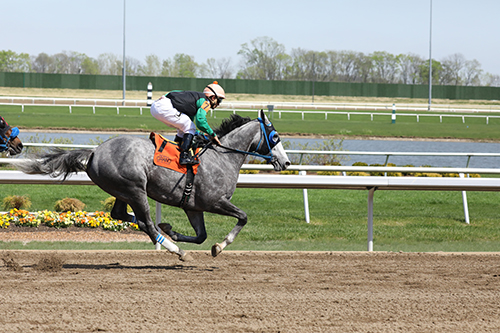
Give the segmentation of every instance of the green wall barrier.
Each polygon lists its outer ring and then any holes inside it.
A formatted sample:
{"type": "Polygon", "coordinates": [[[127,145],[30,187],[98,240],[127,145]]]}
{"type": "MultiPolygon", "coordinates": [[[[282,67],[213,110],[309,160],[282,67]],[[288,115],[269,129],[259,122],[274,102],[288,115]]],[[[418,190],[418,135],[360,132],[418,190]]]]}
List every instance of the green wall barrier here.
{"type": "MultiPolygon", "coordinates": [[[[112,75],[92,75],[28,73],[0,72],[0,86],[5,87],[50,88],[113,90],[122,90],[122,76],[112,75]]],[[[385,97],[420,98],[428,98],[428,85],[422,85],[331,82],[314,82],[314,95],[321,96],[385,97]]],[[[299,95],[313,95],[313,83],[309,81],[279,81],[257,80],[223,79],[217,79],[228,93],[299,95]]],[[[155,91],[167,92],[171,90],[190,90],[201,91],[213,79],[133,76],[126,76],[126,90],[141,90],[146,91],[148,83],[151,82],[155,91]]],[[[441,99],[484,100],[500,100],[500,87],[443,86],[434,85],[432,91],[432,97],[441,99]]]]}

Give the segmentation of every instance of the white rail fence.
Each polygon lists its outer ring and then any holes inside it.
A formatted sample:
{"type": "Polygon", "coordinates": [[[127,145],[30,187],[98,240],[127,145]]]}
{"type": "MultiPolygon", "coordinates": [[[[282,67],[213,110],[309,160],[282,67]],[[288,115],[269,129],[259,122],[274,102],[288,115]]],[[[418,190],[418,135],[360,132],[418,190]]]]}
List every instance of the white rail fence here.
{"type": "MultiPolygon", "coordinates": [[[[329,115],[333,116],[338,115],[345,115],[349,121],[352,116],[370,116],[371,121],[373,121],[375,116],[380,117],[384,116],[388,117],[392,117],[393,113],[376,113],[348,111],[304,111],[282,110],[272,111],[277,114],[280,120],[282,116],[282,113],[289,114],[301,114],[301,119],[304,120],[306,114],[312,115],[317,114],[323,114],[326,121],[329,115]]],[[[441,124],[444,118],[461,118],[464,124],[466,119],[479,118],[485,119],[485,123],[489,124],[490,119],[499,119],[500,116],[492,115],[469,115],[447,114],[423,114],[401,113],[397,113],[397,117],[411,117],[416,119],[416,122],[419,122],[421,117],[438,117],[441,124]]],[[[90,106],[78,105],[68,105],[68,112],[71,114],[74,108],[92,107],[92,114],[96,114],[96,108],[101,108],[116,109],[116,114],[120,116],[120,110],[127,109],[135,109],[139,108],[139,115],[144,115],[144,108],[148,113],[150,107],[144,106],[108,106],[104,105],[98,106],[94,105],[90,106]]],[[[257,110],[251,109],[233,109],[221,108],[219,109],[210,111],[210,116],[216,118],[217,118],[217,112],[226,111],[236,113],[236,111],[241,112],[250,112],[254,113],[257,110]]],[[[21,112],[25,112],[25,104],[7,104],[10,105],[16,105],[21,107],[21,112]]],[[[45,105],[36,104],[32,106],[40,107],[45,105]]],[[[270,118],[274,119],[272,113],[270,118]]],[[[0,103],[1,106],[6,104],[0,103]]]]}
{"type": "MultiPolygon", "coordinates": [[[[371,122],[377,116],[391,117],[395,114],[381,112],[371,113],[366,111],[377,111],[392,110],[395,105],[379,104],[364,104],[348,103],[326,104],[269,103],[259,102],[226,102],[221,109],[211,110],[210,116],[217,118],[217,112],[254,112],[259,109],[272,107],[274,111],[270,112],[272,118],[275,111],[281,120],[282,113],[295,114],[300,114],[303,121],[306,114],[324,114],[324,119],[328,120],[328,115],[345,115],[349,121],[352,115],[370,115],[371,122]],[[358,110],[366,110],[363,112],[355,112],[358,110]]],[[[0,96],[0,105],[15,105],[21,107],[21,112],[25,111],[25,105],[34,106],[40,106],[55,105],[68,107],[68,112],[72,114],[74,107],[92,107],[92,113],[96,115],[96,108],[115,108],[118,116],[123,109],[139,109],[139,115],[143,115],[143,109],[149,110],[149,106],[144,105],[148,101],[140,100],[93,99],[42,98],[34,97],[16,97],[0,96]],[[18,103],[14,101],[30,101],[30,103],[18,103]]],[[[398,110],[426,112],[424,113],[397,113],[397,116],[415,118],[418,123],[421,117],[439,117],[441,123],[444,118],[461,118],[464,124],[466,118],[484,118],[487,125],[490,119],[500,118],[500,115],[487,115],[451,114],[455,113],[487,113],[500,112],[500,105],[477,106],[459,106],[453,105],[435,106],[428,110],[427,106],[420,104],[397,105],[398,110]],[[438,111],[442,113],[428,113],[428,111],[438,111]]]]}
{"type": "Polygon", "coordinates": [[[358,151],[321,151],[299,150],[286,150],[287,154],[296,154],[300,155],[300,161],[299,163],[300,165],[304,155],[359,155],[382,156],[386,157],[384,164],[386,166],[388,163],[391,156],[423,156],[446,157],[467,157],[466,167],[468,167],[472,157],[500,157],[500,153],[478,153],[456,152],[380,152],[358,151]]]}
{"type": "MultiPolygon", "coordinates": [[[[394,103],[348,103],[344,102],[340,103],[302,103],[290,102],[260,101],[250,102],[225,100],[223,106],[229,109],[251,109],[255,110],[262,109],[266,109],[271,105],[277,110],[305,109],[306,110],[386,110],[392,110],[394,103]]],[[[0,103],[16,104],[16,101],[23,102],[18,104],[29,104],[33,105],[37,104],[54,105],[112,105],[117,106],[121,105],[136,106],[147,106],[147,99],[134,100],[112,99],[65,98],[55,98],[16,96],[0,96],[0,103]]],[[[468,105],[438,104],[433,104],[430,111],[453,112],[500,112],[500,104],[483,105],[475,104],[468,105]]],[[[428,104],[408,103],[400,103],[396,105],[398,110],[428,111],[428,104]]]]}

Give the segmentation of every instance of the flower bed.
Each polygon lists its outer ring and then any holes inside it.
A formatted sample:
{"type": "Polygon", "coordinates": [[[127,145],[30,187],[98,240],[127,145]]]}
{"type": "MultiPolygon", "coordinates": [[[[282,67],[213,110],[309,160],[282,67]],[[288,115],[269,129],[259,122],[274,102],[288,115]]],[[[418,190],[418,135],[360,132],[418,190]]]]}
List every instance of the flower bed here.
{"type": "Polygon", "coordinates": [[[0,215],[0,228],[7,228],[13,224],[22,227],[37,227],[42,224],[49,227],[60,228],[66,228],[72,226],[87,228],[102,228],[106,230],[119,231],[129,228],[139,230],[138,225],[135,223],[112,219],[109,213],[97,211],[92,213],[88,213],[84,211],[72,212],[66,212],[60,213],[46,210],[31,213],[25,210],[12,209],[7,213],[0,215]]]}

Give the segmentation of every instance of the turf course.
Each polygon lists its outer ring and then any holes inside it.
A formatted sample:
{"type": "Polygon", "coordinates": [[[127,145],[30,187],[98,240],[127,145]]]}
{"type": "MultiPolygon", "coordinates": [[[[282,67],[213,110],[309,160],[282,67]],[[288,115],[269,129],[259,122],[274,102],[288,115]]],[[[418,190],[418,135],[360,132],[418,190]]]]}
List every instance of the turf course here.
{"type": "MultiPolygon", "coordinates": [[[[330,190],[309,190],[311,224],[305,224],[301,190],[237,189],[232,201],[248,213],[248,223],[230,249],[237,250],[366,250],[367,226],[367,191],[330,190]]],[[[471,225],[465,224],[460,192],[376,191],[374,203],[374,249],[392,251],[500,251],[500,225],[497,218],[500,207],[500,193],[490,192],[468,192],[468,197],[471,225]]],[[[3,185],[2,195],[28,195],[32,201],[31,211],[53,208],[55,201],[65,197],[78,198],[87,204],[86,211],[102,210],[101,202],[109,196],[95,186],[19,185],[3,185]]],[[[31,243],[25,244],[0,242],[0,248],[21,249],[112,249],[116,248],[151,249],[153,245],[139,243],[101,244],[31,243]]],[[[206,213],[208,239],[203,245],[181,244],[184,249],[209,250],[213,243],[222,240],[237,221],[231,218],[206,213]]],[[[171,223],[178,232],[195,235],[183,211],[169,206],[162,206],[162,221],[171,223]]],[[[154,204],[151,200],[152,212],[154,217],[154,204]]]]}
{"type": "MultiPolygon", "coordinates": [[[[418,123],[416,117],[404,116],[399,116],[395,124],[391,124],[391,117],[387,115],[381,115],[376,112],[366,112],[362,115],[351,115],[348,121],[346,114],[329,114],[325,121],[324,113],[312,114],[306,114],[303,121],[301,113],[282,113],[281,119],[275,111],[272,121],[281,134],[335,135],[347,138],[351,136],[408,137],[433,138],[453,138],[477,140],[500,140],[500,118],[490,118],[487,125],[485,118],[465,118],[464,124],[461,117],[452,118],[444,117],[441,123],[439,117],[420,116],[418,123]]],[[[23,113],[20,106],[0,105],[0,114],[12,124],[21,128],[95,130],[165,131],[165,126],[151,116],[147,107],[143,108],[141,116],[140,108],[121,108],[118,115],[116,108],[96,107],[94,112],[92,107],[73,106],[70,114],[68,106],[25,106],[23,113]]],[[[233,112],[227,111],[218,111],[213,115],[208,117],[211,126],[217,126],[224,119],[228,117],[233,112]]],[[[244,116],[256,117],[256,112],[238,112],[244,116]]],[[[499,115],[490,112],[488,116],[499,115]]],[[[461,115],[459,112],[453,115],[461,115]]]]}

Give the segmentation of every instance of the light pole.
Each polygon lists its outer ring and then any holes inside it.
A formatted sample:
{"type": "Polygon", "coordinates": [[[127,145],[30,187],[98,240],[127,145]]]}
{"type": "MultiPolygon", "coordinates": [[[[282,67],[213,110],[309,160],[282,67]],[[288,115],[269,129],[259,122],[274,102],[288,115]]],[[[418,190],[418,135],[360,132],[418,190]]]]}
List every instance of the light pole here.
{"type": "Polygon", "coordinates": [[[313,79],[312,84],[312,104],[314,104],[315,85],[315,53],[313,53],[312,64],[313,79]]]}
{"type": "Polygon", "coordinates": [[[430,0],[430,25],[429,46],[429,94],[428,111],[432,110],[431,109],[432,93],[432,51],[431,53],[432,47],[432,0],[430,0]]]}
{"type": "Polygon", "coordinates": [[[126,67],[125,48],[125,22],[126,4],[126,0],[124,0],[123,21],[123,63],[122,74],[123,94],[123,100],[122,104],[125,105],[126,91],[126,67]]]}

